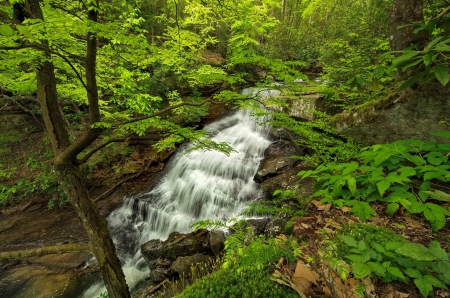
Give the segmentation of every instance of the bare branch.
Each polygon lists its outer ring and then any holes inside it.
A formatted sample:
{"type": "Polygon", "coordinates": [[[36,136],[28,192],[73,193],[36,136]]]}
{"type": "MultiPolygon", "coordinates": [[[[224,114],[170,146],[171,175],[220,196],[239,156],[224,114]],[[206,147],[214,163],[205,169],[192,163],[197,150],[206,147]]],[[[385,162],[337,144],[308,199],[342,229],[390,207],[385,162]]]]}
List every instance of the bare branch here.
{"type": "Polygon", "coordinates": [[[450,11],[450,6],[449,6],[437,16],[431,20],[435,20],[438,19],[444,15],[448,12],[450,11]]]}

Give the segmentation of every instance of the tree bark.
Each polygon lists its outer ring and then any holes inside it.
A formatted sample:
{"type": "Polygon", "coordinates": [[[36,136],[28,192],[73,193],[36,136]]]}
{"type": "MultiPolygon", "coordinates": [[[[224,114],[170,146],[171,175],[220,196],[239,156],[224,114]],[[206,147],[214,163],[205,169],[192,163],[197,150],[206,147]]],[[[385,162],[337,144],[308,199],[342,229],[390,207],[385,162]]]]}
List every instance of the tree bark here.
{"type": "Polygon", "coordinates": [[[424,33],[414,34],[415,26],[408,26],[400,28],[399,27],[415,22],[423,21],[423,0],[394,0],[393,6],[391,11],[389,20],[390,42],[391,50],[396,51],[404,50],[410,46],[421,42],[425,40],[426,36],[424,33]]]}
{"type": "MultiPolygon", "coordinates": [[[[90,129],[81,137],[73,142],[71,142],[66,120],[60,108],[57,96],[56,81],[53,64],[48,49],[45,53],[48,59],[41,64],[37,72],[37,93],[44,120],[55,155],[54,165],[58,179],[82,223],[88,235],[92,247],[92,251],[99,264],[108,293],[110,298],[129,298],[130,294],[111,236],[107,228],[107,221],[100,213],[96,205],[90,197],[84,178],[78,166],[75,165],[77,155],[97,139],[101,132],[99,129],[90,129]]],[[[92,124],[99,120],[98,93],[96,82],[96,37],[94,33],[88,33],[86,68],[87,90],[90,107],[90,123],[92,124]]],[[[31,18],[43,19],[43,14],[40,5],[40,0],[26,0],[25,9],[31,18]]],[[[92,10],[87,13],[90,20],[95,21],[97,13],[92,10]]],[[[41,45],[48,48],[48,43],[42,40],[41,45]]]]}
{"type": "Polygon", "coordinates": [[[55,165],[57,175],[65,192],[75,209],[79,218],[80,218],[87,233],[92,247],[92,251],[99,264],[106,287],[110,298],[125,298],[130,297],[129,290],[119,261],[117,257],[115,247],[108,229],[106,220],[100,213],[95,203],[90,197],[89,193],[82,174],[79,168],[70,163],[60,164],[55,165]]]}

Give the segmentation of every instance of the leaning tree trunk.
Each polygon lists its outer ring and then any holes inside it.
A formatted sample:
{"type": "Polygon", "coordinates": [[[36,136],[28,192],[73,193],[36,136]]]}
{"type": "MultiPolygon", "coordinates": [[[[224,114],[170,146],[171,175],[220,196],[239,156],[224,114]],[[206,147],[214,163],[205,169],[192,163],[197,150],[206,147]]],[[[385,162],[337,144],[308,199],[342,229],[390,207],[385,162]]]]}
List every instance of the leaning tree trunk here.
{"type": "Polygon", "coordinates": [[[99,263],[103,278],[109,294],[109,298],[121,298],[130,297],[129,290],[124,277],[120,262],[117,257],[114,245],[110,234],[107,228],[107,221],[100,213],[94,201],[91,199],[82,174],[78,167],[68,162],[68,164],[59,164],[55,165],[58,178],[65,192],[75,209],[78,216],[81,220],[86,231],[92,247],[92,251],[99,263]]]}
{"type": "MultiPolygon", "coordinates": [[[[89,130],[78,139],[72,142],[70,138],[66,120],[60,108],[57,98],[56,80],[51,56],[48,49],[44,54],[48,57],[45,62],[41,64],[37,72],[37,94],[46,127],[55,155],[54,165],[58,179],[82,223],[86,231],[92,246],[92,251],[100,266],[104,281],[110,298],[129,298],[130,294],[111,236],[108,230],[106,221],[91,198],[83,176],[76,162],[76,156],[88,146],[99,136],[100,132],[94,128],[89,130]]],[[[89,41],[87,42],[86,73],[88,89],[88,97],[90,105],[90,116],[91,124],[99,120],[98,101],[95,72],[96,40],[95,34],[88,33],[89,41]]],[[[29,18],[43,19],[43,14],[40,5],[41,0],[27,0],[24,5],[29,18]]],[[[96,20],[96,14],[90,11],[87,18],[96,20]]],[[[41,46],[48,48],[48,43],[42,41],[41,46]]],[[[19,2],[14,5],[23,5],[19,2]]]]}

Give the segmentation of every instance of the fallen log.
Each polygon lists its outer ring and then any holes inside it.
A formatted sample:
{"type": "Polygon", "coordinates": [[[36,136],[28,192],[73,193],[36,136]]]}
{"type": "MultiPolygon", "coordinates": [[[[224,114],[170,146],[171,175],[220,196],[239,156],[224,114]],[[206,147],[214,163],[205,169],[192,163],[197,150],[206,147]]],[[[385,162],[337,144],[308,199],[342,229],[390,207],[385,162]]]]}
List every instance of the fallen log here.
{"type": "Polygon", "coordinates": [[[0,260],[21,259],[37,256],[42,256],[52,254],[58,254],[70,252],[76,252],[87,251],[91,252],[92,250],[91,244],[87,243],[80,244],[64,244],[52,246],[47,246],[36,248],[14,251],[0,252],[0,260]]]}

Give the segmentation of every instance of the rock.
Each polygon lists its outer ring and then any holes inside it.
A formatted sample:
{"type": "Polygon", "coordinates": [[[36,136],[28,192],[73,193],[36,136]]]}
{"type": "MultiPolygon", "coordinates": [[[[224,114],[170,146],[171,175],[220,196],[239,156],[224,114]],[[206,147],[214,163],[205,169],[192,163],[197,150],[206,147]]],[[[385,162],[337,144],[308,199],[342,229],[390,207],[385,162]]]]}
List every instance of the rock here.
{"type": "Polygon", "coordinates": [[[173,261],[178,257],[184,256],[188,256],[200,253],[214,255],[209,245],[209,232],[203,229],[187,234],[183,234],[176,232],[171,233],[166,241],[162,241],[158,239],[151,240],[145,243],[141,247],[141,251],[145,259],[149,264],[159,258],[166,259],[173,261]]]}
{"type": "Polygon", "coordinates": [[[43,266],[55,268],[60,268],[70,270],[80,269],[86,266],[94,256],[88,252],[70,252],[72,253],[53,254],[37,257],[31,257],[26,260],[31,264],[41,265],[43,266]]]}
{"type": "Polygon", "coordinates": [[[266,237],[268,237],[272,238],[278,236],[278,235],[283,233],[287,223],[290,219],[285,217],[283,218],[276,218],[269,221],[265,228],[264,233],[266,237]]]}
{"type": "Polygon", "coordinates": [[[297,174],[299,171],[313,169],[312,167],[305,165],[305,163],[302,163],[294,168],[282,174],[268,179],[262,183],[262,189],[266,192],[271,195],[273,194],[275,190],[284,190],[293,189],[293,186],[296,186],[296,189],[305,197],[309,197],[313,194],[313,189],[314,179],[311,178],[301,179],[297,174]]]}
{"type": "Polygon", "coordinates": [[[297,155],[303,155],[303,153],[297,151],[295,146],[290,141],[282,140],[273,142],[265,151],[264,154],[264,158],[260,165],[254,178],[256,182],[260,183],[266,180],[271,177],[279,175],[283,173],[297,165],[301,161],[289,157],[297,155]]]}
{"type": "Polygon", "coordinates": [[[287,106],[272,106],[270,107],[279,112],[283,112],[292,118],[299,121],[311,121],[315,120],[318,116],[313,111],[317,111],[332,115],[333,115],[340,111],[335,107],[333,107],[326,101],[322,95],[314,91],[305,92],[297,96],[284,97],[287,106]]]}
{"type": "Polygon", "coordinates": [[[437,83],[426,86],[418,90],[407,90],[399,94],[395,94],[383,99],[361,105],[349,111],[344,112],[335,116],[332,121],[335,128],[340,132],[351,137],[357,141],[367,144],[388,143],[405,139],[416,139],[426,141],[432,140],[431,134],[448,129],[448,122],[446,127],[439,124],[443,121],[448,121],[450,113],[450,102],[448,99],[450,95],[450,86],[444,87],[437,83]]]}
{"type": "Polygon", "coordinates": [[[264,233],[267,224],[270,220],[270,218],[262,218],[260,219],[248,219],[247,222],[253,229],[254,234],[256,235],[260,235],[264,233]]]}
{"type": "Polygon", "coordinates": [[[209,245],[211,249],[215,256],[218,256],[224,248],[225,235],[223,231],[219,230],[212,230],[214,231],[210,231],[209,238],[209,245]]]}
{"type": "Polygon", "coordinates": [[[182,257],[178,257],[172,264],[171,269],[176,272],[180,275],[184,274],[184,276],[189,276],[191,273],[191,266],[201,263],[206,263],[214,259],[214,257],[207,255],[199,254],[195,254],[197,255],[182,257]]]}

